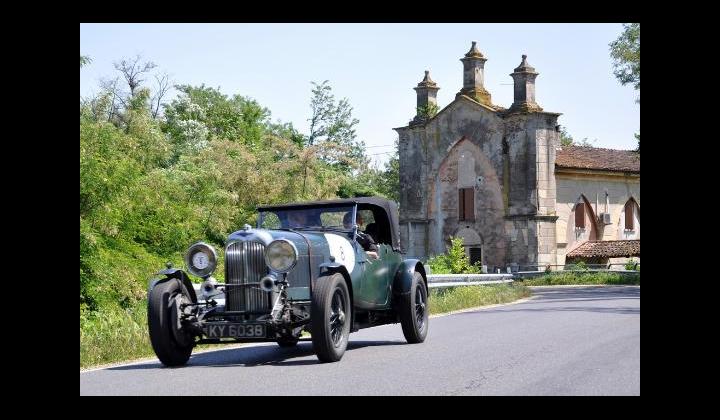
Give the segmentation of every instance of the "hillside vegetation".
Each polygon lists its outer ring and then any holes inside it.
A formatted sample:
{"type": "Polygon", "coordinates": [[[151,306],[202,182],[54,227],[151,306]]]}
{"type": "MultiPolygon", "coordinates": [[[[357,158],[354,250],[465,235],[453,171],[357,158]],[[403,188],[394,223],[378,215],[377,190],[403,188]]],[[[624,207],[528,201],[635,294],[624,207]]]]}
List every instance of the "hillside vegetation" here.
{"type": "MultiPolygon", "coordinates": [[[[347,99],[336,100],[328,81],[311,85],[308,108],[309,132],[301,133],[290,124],[271,120],[271,111],[252,99],[238,94],[228,95],[207,86],[173,85],[178,95],[167,101],[168,93],[173,91],[167,76],[154,73],[156,65],[136,57],[114,63],[118,73],[100,83],[100,94],[80,99],[80,310],[81,366],[115,360],[118,353],[134,356],[148,355],[145,310],[148,281],[168,262],[183,267],[183,253],[194,241],[203,240],[221,248],[227,235],[247,224],[256,224],[256,205],[363,195],[378,195],[396,199],[398,186],[396,156],[382,169],[369,166],[364,143],[356,135],[357,120],[347,99]],[[150,75],[155,75],[156,86],[145,85],[150,75]]],[[[81,68],[93,64],[90,58],[81,56],[81,68]]],[[[222,260],[217,272],[220,281],[223,273],[222,260]]]]}

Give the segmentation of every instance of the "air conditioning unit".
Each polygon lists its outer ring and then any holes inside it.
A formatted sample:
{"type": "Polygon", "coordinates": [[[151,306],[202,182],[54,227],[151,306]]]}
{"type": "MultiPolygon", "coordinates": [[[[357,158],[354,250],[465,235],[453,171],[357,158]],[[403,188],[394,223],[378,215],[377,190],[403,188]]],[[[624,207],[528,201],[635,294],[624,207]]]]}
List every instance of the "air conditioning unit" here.
{"type": "Polygon", "coordinates": [[[603,224],[607,225],[611,224],[611,215],[608,213],[600,213],[600,220],[603,224]]]}

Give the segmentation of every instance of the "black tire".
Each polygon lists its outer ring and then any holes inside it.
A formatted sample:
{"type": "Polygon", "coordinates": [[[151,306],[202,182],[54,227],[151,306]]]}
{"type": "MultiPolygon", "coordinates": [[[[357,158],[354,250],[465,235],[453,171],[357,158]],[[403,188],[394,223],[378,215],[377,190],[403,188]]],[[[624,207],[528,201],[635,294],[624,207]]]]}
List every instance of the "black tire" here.
{"type": "Polygon", "coordinates": [[[398,303],[399,305],[398,310],[400,317],[403,333],[408,343],[413,344],[423,342],[427,336],[429,315],[428,307],[427,290],[421,274],[417,272],[414,272],[410,293],[401,296],[398,303]]]}
{"type": "Polygon", "coordinates": [[[348,287],[342,274],[336,273],[331,275],[322,276],[316,281],[317,286],[313,291],[311,311],[311,332],[314,351],[321,362],[336,362],[342,358],[347,346],[350,329],[352,307],[348,287]]]}
{"type": "Polygon", "coordinates": [[[190,295],[185,287],[179,280],[171,279],[155,286],[151,291],[148,297],[148,322],[150,339],[154,352],[162,363],[167,366],[178,366],[186,364],[190,357],[194,343],[193,337],[176,330],[176,324],[170,303],[178,294],[184,294],[190,302],[190,295]]]}
{"type": "Polygon", "coordinates": [[[295,347],[299,341],[299,337],[282,337],[277,340],[277,342],[279,346],[284,348],[295,347]]]}

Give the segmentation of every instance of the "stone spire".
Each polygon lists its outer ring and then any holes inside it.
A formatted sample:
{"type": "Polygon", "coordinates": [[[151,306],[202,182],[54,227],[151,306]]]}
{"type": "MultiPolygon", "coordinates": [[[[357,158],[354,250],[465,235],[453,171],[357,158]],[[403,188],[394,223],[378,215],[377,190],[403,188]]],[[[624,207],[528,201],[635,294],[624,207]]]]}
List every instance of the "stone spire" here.
{"type": "Polygon", "coordinates": [[[535,68],[531,67],[527,61],[527,55],[522,55],[522,61],[510,76],[512,76],[514,81],[514,101],[509,110],[511,112],[536,112],[543,110],[535,101],[535,79],[539,73],[535,72],[535,68]]]}
{"type": "Polygon", "coordinates": [[[484,64],[487,60],[476,46],[477,42],[473,40],[471,48],[460,61],[462,61],[464,69],[463,72],[463,89],[455,96],[466,95],[488,106],[492,106],[490,93],[484,87],[484,64]]]}
{"type": "Polygon", "coordinates": [[[410,122],[413,124],[423,123],[437,111],[437,91],[440,89],[434,81],[430,77],[428,69],[427,71],[426,69],[424,78],[415,88],[417,96],[417,112],[415,118],[410,122]]]}

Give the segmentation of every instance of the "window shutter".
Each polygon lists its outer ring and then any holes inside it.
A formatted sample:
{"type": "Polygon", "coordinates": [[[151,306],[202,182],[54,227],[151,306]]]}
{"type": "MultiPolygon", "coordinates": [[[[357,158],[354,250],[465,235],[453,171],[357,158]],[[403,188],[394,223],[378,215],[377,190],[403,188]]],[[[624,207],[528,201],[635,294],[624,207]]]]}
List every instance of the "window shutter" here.
{"type": "Polygon", "coordinates": [[[580,228],[585,228],[585,204],[583,202],[576,204],[575,213],[575,227],[580,228]]]}
{"type": "Polygon", "coordinates": [[[458,189],[459,193],[458,204],[459,214],[458,216],[459,220],[465,220],[464,215],[464,207],[465,209],[464,200],[464,190],[462,189],[458,189]]]}
{"type": "Polygon", "coordinates": [[[464,214],[465,216],[465,220],[474,220],[474,188],[465,188],[464,208],[465,208],[464,214]]]}
{"type": "Polygon", "coordinates": [[[628,230],[633,230],[634,228],[634,208],[633,203],[631,200],[626,203],[625,208],[625,229],[628,230]]]}

